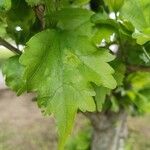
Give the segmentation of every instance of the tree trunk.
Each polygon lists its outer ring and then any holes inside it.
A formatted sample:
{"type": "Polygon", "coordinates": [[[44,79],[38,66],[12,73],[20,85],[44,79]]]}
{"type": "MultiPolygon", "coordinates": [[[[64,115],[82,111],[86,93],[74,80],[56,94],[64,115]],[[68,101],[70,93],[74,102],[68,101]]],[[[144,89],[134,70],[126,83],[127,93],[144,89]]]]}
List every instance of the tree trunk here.
{"type": "Polygon", "coordinates": [[[116,113],[110,112],[108,113],[102,113],[88,114],[88,119],[89,117],[93,126],[94,130],[91,147],[91,150],[124,150],[124,141],[127,136],[127,129],[126,120],[127,116],[125,112],[116,113]]]}

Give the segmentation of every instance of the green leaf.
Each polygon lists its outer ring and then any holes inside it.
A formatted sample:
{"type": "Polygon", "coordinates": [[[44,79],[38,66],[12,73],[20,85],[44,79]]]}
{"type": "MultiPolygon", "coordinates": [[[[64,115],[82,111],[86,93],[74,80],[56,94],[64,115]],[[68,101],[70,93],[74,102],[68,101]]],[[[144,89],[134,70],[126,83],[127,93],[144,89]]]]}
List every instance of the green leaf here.
{"type": "Polygon", "coordinates": [[[131,87],[130,88],[127,92],[127,95],[132,103],[132,105],[134,105],[139,109],[135,110],[139,113],[145,113],[149,112],[150,104],[150,87],[149,89],[150,85],[150,73],[148,72],[136,72],[138,73],[133,73],[129,75],[127,79],[128,83],[130,83],[131,87]]]}
{"type": "Polygon", "coordinates": [[[111,26],[111,27],[116,29],[117,31],[119,27],[119,24],[115,21],[117,20],[110,19],[108,15],[109,14],[103,13],[98,13],[93,15],[92,14],[91,20],[94,24],[98,25],[102,25],[111,26]]]}
{"type": "Polygon", "coordinates": [[[94,88],[96,93],[95,98],[96,105],[97,107],[97,111],[102,111],[103,107],[103,105],[105,101],[106,95],[111,91],[109,89],[101,86],[95,86],[95,88],[94,88]]]}
{"type": "Polygon", "coordinates": [[[115,71],[114,75],[113,75],[116,81],[118,86],[122,85],[123,84],[123,80],[125,76],[126,67],[125,66],[120,60],[116,59],[115,60],[110,63],[110,64],[115,70],[115,71]]]}
{"type": "Polygon", "coordinates": [[[0,20],[0,35],[1,37],[5,37],[6,35],[6,23],[0,20]]]}
{"type": "Polygon", "coordinates": [[[93,13],[90,11],[85,9],[75,8],[66,8],[64,9],[63,9],[59,11],[53,13],[50,17],[53,17],[58,23],[57,22],[57,27],[62,28],[60,29],[75,30],[77,28],[78,28],[84,24],[88,23],[89,21],[89,15],[90,17],[93,13]]]}
{"type": "Polygon", "coordinates": [[[104,13],[98,13],[93,15],[92,14],[91,21],[95,24],[94,28],[93,43],[97,45],[98,45],[102,42],[103,38],[107,43],[110,43],[111,42],[110,38],[112,34],[113,36],[113,34],[118,32],[118,27],[119,27],[117,23],[115,23],[117,22],[113,20],[108,18],[108,15],[104,13]]]}
{"type": "Polygon", "coordinates": [[[91,125],[88,123],[87,125],[87,121],[85,125],[84,123],[84,127],[79,130],[78,133],[73,136],[71,136],[67,142],[66,147],[65,145],[65,150],[89,150],[90,146],[90,142],[92,137],[92,130],[93,132],[91,125]]]}
{"type": "Polygon", "coordinates": [[[135,43],[136,41],[134,40],[133,42],[132,39],[129,39],[127,40],[128,44],[126,51],[126,56],[127,56],[126,58],[128,63],[130,64],[144,66],[150,66],[150,64],[149,57],[150,53],[149,49],[150,51],[149,45],[147,46],[143,49],[142,46],[135,43]]]}
{"type": "Polygon", "coordinates": [[[132,37],[133,35],[133,38],[137,39],[137,43],[141,45],[143,45],[147,42],[150,41],[150,28],[146,28],[146,29],[142,31],[144,32],[137,32],[133,33],[132,37]]]}
{"type": "Polygon", "coordinates": [[[11,7],[11,0],[0,0],[0,13],[2,11],[6,11],[10,9],[11,7]]]}
{"type": "Polygon", "coordinates": [[[19,95],[23,93],[26,89],[26,83],[24,79],[23,81],[23,76],[24,68],[19,62],[19,56],[14,56],[10,58],[9,58],[4,65],[2,69],[3,73],[3,74],[5,77],[6,85],[8,86],[19,95]]]}
{"type": "Polygon", "coordinates": [[[148,88],[150,85],[150,73],[148,72],[135,72],[137,73],[133,73],[128,76],[127,80],[130,84],[131,82],[132,87],[135,91],[139,91],[145,88],[148,88]]]}
{"type": "Polygon", "coordinates": [[[124,4],[124,0],[105,0],[109,7],[113,9],[112,10],[116,12],[120,10],[120,9],[123,5],[124,4]]]}
{"type": "MultiPolygon", "coordinates": [[[[146,88],[148,89],[141,90],[140,93],[142,95],[145,97],[143,106],[142,107],[142,111],[146,113],[150,113],[150,88],[146,88]]],[[[140,105],[139,107],[141,107],[140,105]]]]}
{"type": "Polygon", "coordinates": [[[119,112],[119,105],[115,96],[111,96],[111,110],[115,112],[119,112]]]}
{"type": "Polygon", "coordinates": [[[27,43],[27,47],[24,54],[21,56],[20,61],[25,67],[25,78],[27,81],[27,91],[36,91],[38,94],[38,103],[40,107],[42,107],[43,111],[47,114],[53,113],[57,121],[58,130],[60,139],[59,145],[61,150],[67,137],[70,134],[75,116],[78,109],[82,111],[95,111],[95,105],[92,97],[95,93],[92,87],[89,82],[93,82],[98,85],[102,85],[111,88],[115,88],[116,84],[114,79],[111,74],[115,71],[106,63],[114,59],[114,57],[105,50],[100,50],[98,51],[96,47],[92,45],[88,38],[85,36],[81,36],[76,33],[72,32],[56,30],[47,30],[40,33],[35,36],[27,43]]]}
{"type": "Polygon", "coordinates": [[[108,43],[112,42],[110,40],[111,34],[112,36],[115,32],[116,33],[115,27],[114,29],[112,26],[106,25],[98,25],[96,26],[97,30],[94,36],[93,37],[93,43],[97,45],[101,43],[103,39],[108,43]]]}
{"type": "Polygon", "coordinates": [[[135,28],[136,29],[134,35],[133,33],[133,38],[135,38],[137,39],[137,43],[141,45],[145,44],[146,42],[150,41],[150,33],[149,29],[150,23],[150,5],[149,0],[126,0],[121,12],[121,16],[122,15],[124,19],[126,19],[132,23],[135,28]],[[137,30],[139,31],[136,31],[137,30]]]}
{"type": "Polygon", "coordinates": [[[150,5],[149,0],[126,0],[122,8],[121,13],[122,16],[133,24],[135,28],[139,30],[140,31],[141,31],[146,28],[149,27],[150,23],[150,14],[149,9],[150,11],[150,5]]]}

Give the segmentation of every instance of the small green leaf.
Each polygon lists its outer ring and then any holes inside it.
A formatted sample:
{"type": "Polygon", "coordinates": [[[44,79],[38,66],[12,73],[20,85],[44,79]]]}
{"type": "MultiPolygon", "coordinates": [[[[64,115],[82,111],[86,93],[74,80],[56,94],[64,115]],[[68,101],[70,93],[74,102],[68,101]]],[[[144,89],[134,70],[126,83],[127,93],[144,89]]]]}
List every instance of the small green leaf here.
{"type": "Polygon", "coordinates": [[[11,7],[11,0],[0,0],[0,11],[6,11],[10,9],[11,7]]]}
{"type": "Polygon", "coordinates": [[[3,74],[5,77],[6,85],[8,86],[19,95],[23,93],[26,89],[26,83],[24,79],[23,81],[23,76],[24,68],[19,62],[19,56],[14,56],[10,58],[9,58],[4,65],[2,69],[3,73],[3,74]]]}
{"type": "Polygon", "coordinates": [[[150,41],[150,28],[147,28],[145,29],[141,32],[137,32],[133,33],[132,37],[133,35],[133,38],[137,39],[137,43],[141,45],[143,45],[147,42],[150,41]]]}
{"type": "Polygon", "coordinates": [[[120,9],[123,5],[124,4],[124,0],[106,0],[106,1],[108,5],[109,6],[113,9],[112,10],[116,12],[120,10],[120,9]]]}
{"type": "Polygon", "coordinates": [[[98,13],[93,15],[92,14],[91,20],[94,24],[98,25],[102,25],[111,26],[113,28],[117,29],[118,31],[119,25],[115,20],[109,18],[107,14],[103,13],[98,13]]]}
{"type": "Polygon", "coordinates": [[[111,26],[107,25],[97,25],[96,28],[97,30],[94,36],[93,37],[93,43],[97,45],[101,43],[103,39],[108,43],[112,42],[110,40],[111,34],[112,36],[115,32],[116,34],[116,29],[111,26]]]}
{"type": "Polygon", "coordinates": [[[119,112],[119,105],[116,98],[117,97],[111,96],[111,110],[115,112],[119,112]]]}
{"type": "Polygon", "coordinates": [[[94,88],[96,93],[95,98],[96,105],[97,107],[97,111],[102,111],[103,105],[105,101],[106,95],[111,91],[109,89],[101,86],[97,87],[99,86],[95,86],[94,88]]]}
{"type": "Polygon", "coordinates": [[[115,60],[110,63],[110,64],[115,70],[115,71],[114,75],[113,75],[116,81],[117,81],[117,85],[119,86],[123,84],[123,80],[125,76],[126,67],[125,66],[120,60],[116,59],[115,60]]]}

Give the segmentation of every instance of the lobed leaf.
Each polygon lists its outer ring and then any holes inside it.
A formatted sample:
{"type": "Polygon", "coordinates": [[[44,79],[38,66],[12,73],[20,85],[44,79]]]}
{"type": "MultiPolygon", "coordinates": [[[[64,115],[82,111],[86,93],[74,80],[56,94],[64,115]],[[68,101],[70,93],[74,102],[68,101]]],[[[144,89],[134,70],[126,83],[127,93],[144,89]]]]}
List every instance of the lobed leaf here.
{"type": "Polygon", "coordinates": [[[27,82],[27,91],[36,91],[38,94],[38,103],[45,113],[49,114],[53,113],[57,121],[58,130],[60,138],[60,149],[62,148],[65,140],[70,133],[75,116],[78,109],[82,111],[95,111],[95,105],[92,97],[95,93],[89,82],[93,82],[98,85],[102,85],[108,88],[113,88],[116,86],[116,82],[112,76],[113,70],[107,63],[115,58],[105,50],[99,50],[89,41],[88,37],[72,32],[56,30],[47,30],[40,33],[35,36],[27,43],[27,47],[24,54],[21,56],[20,60],[21,64],[25,66],[25,73],[24,77],[27,82]]]}

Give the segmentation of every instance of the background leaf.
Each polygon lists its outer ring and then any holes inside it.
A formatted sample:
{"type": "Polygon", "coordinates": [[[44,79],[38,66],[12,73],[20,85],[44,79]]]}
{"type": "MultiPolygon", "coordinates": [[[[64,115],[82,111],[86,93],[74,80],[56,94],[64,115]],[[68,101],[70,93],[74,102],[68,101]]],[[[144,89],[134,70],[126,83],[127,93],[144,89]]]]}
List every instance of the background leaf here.
{"type": "Polygon", "coordinates": [[[3,64],[2,72],[3,70],[3,75],[6,77],[5,82],[6,80],[6,85],[8,86],[19,95],[23,93],[26,89],[26,83],[24,79],[23,81],[23,76],[24,68],[19,62],[19,56],[14,56],[10,58],[5,62],[4,66],[3,64]]]}

